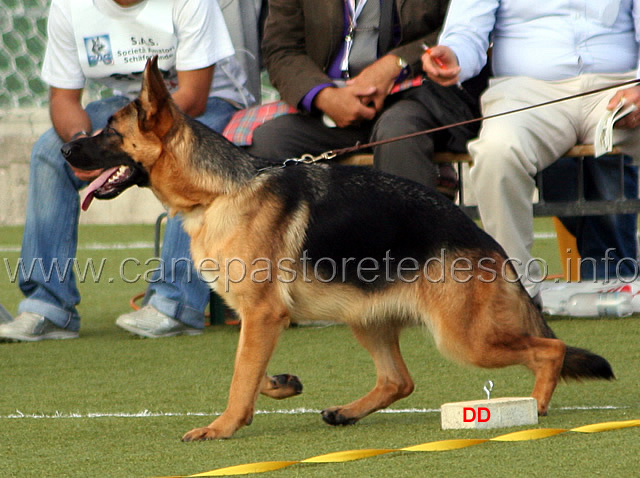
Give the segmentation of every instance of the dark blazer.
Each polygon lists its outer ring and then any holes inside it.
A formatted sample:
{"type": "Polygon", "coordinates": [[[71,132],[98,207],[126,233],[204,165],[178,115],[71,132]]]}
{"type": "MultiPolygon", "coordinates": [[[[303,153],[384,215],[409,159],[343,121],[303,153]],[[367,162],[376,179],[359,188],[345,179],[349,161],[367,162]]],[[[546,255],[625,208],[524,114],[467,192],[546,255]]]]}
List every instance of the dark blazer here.
{"type": "MultiPolygon", "coordinates": [[[[270,0],[262,47],[265,65],[273,85],[280,93],[282,99],[296,107],[302,99],[314,86],[331,81],[325,73],[341,47],[344,28],[344,0],[270,0]]],[[[395,0],[396,18],[399,24],[395,28],[399,35],[398,44],[382,54],[391,53],[405,59],[416,73],[421,71],[422,42],[435,46],[448,6],[448,0],[395,0]]]]}

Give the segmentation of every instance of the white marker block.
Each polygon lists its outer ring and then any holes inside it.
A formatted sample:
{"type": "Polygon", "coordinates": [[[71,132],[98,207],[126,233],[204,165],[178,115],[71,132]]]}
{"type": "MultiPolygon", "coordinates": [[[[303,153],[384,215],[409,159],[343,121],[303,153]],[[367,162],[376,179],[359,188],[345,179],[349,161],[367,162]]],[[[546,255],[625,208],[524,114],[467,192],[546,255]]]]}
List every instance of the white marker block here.
{"type": "Polygon", "coordinates": [[[526,425],[534,425],[538,423],[537,402],[533,397],[516,397],[514,398],[501,398],[449,403],[441,405],[441,426],[443,430],[450,429],[487,429],[526,425]]]}

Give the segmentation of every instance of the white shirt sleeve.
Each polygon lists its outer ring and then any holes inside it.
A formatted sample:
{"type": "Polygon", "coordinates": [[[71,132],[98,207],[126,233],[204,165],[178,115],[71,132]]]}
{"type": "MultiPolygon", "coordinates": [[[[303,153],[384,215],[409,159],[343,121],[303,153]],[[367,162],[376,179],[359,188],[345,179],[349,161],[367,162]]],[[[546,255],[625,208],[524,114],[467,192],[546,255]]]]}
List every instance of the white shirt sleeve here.
{"type": "Polygon", "coordinates": [[[178,40],[178,46],[176,58],[176,70],[186,71],[208,67],[225,58],[234,55],[235,51],[223,16],[217,1],[207,0],[187,0],[174,7],[174,25],[178,40]]]}
{"type": "Polygon", "coordinates": [[[44,82],[53,87],[68,89],[82,89],[85,84],[85,78],[80,65],[77,48],[72,26],[69,0],[53,0],[50,9],[47,27],[48,37],[41,75],[44,82]]]}
{"type": "Polygon", "coordinates": [[[638,68],[639,50],[640,7],[637,0],[548,0],[541,1],[508,0],[451,0],[447,16],[440,39],[441,44],[449,46],[456,53],[461,69],[460,79],[463,81],[477,74],[485,63],[489,42],[493,42],[492,57],[493,75],[498,76],[525,76],[545,80],[556,80],[573,77],[587,73],[622,73],[638,68]]]}
{"type": "Polygon", "coordinates": [[[450,47],[456,55],[461,69],[460,80],[464,81],[477,75],[486,63],[491,31],[492,33],[496,20],[496,12],[500,4],[500,0],[454,0],[450,2],[449,9],[439,40],[440,44],[450,47]]]}

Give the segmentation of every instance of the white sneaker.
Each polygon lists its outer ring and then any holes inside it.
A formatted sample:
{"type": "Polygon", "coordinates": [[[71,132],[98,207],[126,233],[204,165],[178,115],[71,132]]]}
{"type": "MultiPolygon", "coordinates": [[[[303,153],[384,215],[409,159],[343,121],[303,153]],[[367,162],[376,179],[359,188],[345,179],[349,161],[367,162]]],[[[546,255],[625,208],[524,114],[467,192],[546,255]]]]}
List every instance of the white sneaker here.
{"type": "Polygon", "coordinates": [[[169,337],[179,335],[197,335],[202,334],[202,330],[188,326],[160,312],[154,306],[147,305],[139,310],[121,315],[116,321],[116,325],[138,336],[149,338],[156,338],[169,337]]]}
{"type": "Polygon", "coordinates": [[[16,317],[13,321],[0,325],[0,341],[20,341],[33,342],[43,340],[49,340],[72,339],[80,337],[78,332],[64,329],[57,326],[43,316],[38,314],[27,312],[23,312],[16,317]]]}

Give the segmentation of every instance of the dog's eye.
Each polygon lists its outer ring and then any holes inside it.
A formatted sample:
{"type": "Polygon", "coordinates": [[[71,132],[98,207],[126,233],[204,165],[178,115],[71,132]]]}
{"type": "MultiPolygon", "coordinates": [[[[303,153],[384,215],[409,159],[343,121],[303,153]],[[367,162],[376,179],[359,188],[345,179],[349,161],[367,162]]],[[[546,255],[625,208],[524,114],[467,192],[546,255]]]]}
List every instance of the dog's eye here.
{"type": "Polygon", "coordinates": [[[122,138],[122,136],[118,131],[111,127],[107,127],[104,129],[104,133],[109,136],[117,136],[121,138],[122,138]]]}

